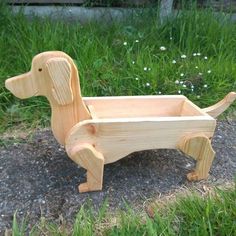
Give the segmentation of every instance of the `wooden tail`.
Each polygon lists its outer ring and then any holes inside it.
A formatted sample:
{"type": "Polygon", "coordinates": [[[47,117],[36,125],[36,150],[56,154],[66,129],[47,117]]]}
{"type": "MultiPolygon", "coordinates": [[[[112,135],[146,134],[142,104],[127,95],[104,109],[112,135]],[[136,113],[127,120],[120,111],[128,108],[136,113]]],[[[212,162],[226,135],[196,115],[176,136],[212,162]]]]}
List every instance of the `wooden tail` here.
{"type": "Polygon", "coordinates": [[[221,113],[222,113],[233,103],[236,98],[236,93],[234,92],[230,92],[220,101],[214,105],[203,109],[202,110],[214,118],[218,117],[221,113]]]}

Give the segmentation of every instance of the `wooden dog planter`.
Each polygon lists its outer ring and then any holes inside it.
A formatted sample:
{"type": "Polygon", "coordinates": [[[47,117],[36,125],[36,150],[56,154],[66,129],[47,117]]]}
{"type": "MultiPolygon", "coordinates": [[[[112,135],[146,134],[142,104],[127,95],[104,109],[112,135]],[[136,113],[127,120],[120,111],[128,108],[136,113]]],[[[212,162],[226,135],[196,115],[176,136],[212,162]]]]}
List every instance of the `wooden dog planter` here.
{"type": "Polygon", "coordinates": [[[104,165],[116,161],[133,152],[142,150],[164,148],[178,149],[196,160],[196,169],[187,175],[188,180],[198,180],[207,178],[215,153],[212,148],[211,141],[216,125],[215,118],[225,110],[236,98],[236,93],[231,92],[221,101],[213,106],[203,109],[198,107],[182,95],[170,96],[138,96],[116,97],[81,97],[78,72],[73,60],[66,53],[56,51],[42,53],[34,57],[30,72],[6,80],[6,88],[21,99],[39,95],[46,96],[50,103],[52,110],[52,116],[51,121],[53,134],[59,143],[65,146],[67,153],[72,160],[87,170],[87,181],[79,185],[79,192],[97,191],[102,189],[104,165]]]}

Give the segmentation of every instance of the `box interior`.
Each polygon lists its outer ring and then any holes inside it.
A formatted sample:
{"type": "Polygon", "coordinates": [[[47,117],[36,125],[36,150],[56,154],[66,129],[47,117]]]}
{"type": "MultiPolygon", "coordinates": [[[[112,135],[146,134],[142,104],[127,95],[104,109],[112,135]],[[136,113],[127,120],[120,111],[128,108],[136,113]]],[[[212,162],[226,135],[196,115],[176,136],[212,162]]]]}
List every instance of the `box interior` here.
{"type": "Polygon", "coordinates": [[[190,101],[184,96],[176,96],[149,96],[115,97],[93,98],[84,98],[85,104],[88,108],[93,117],[100,118],[126,118],[149,117],[165,117],[202,116],[206,116],[206,114],[198,107],[190,101]]]}

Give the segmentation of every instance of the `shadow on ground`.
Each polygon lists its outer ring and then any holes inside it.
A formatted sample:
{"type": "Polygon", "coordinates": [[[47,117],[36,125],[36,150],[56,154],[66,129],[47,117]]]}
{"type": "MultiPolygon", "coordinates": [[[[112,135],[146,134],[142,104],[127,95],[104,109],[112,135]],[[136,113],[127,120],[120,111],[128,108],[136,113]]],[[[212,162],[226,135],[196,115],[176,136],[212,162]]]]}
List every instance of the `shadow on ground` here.
{"type": "MultiPolygon", "coordinates": [[[[15,143],[9,144],[0,148],[0,233],[11,226],[13,214],[17,209],[19,217],[28,215],[31,223],[35,223],[42,216],[57,221],[61,215],[68,220],[72,220],[75,214],[86,201],[92,200],[95,208],[99,208],[107,197],[109,201],[109,208],[112,210],[124,207],[124,201],[138,208],[142,208],[143,202],[160,194],[164,195],[172,192],[181,187],[190,187],[196,185],[196,183],[189,183],[186,179],[186,174],[194,167],[194,162],[176,150],[156,150],[134,153],[119,161],[105,166],[104,181],[104,186],[103,191],[99,192],[79,194],[77,189],[78,183],[85,181],[85,171],[70,160],[63,149],[57,143],[49,130],[37,131],[32,138],[23,139],[15,143]]],[[[216,152],[216,157],[211,171],[211,175],[208,181],[203,181],[199,184],[211,184],[216,185],[233,180],[236,170],[236,122],[219,122],[217,128],[213,141],[213,146],[216,152]]],[[[4,140],[8,142],[11,140],[4,140]]]]}

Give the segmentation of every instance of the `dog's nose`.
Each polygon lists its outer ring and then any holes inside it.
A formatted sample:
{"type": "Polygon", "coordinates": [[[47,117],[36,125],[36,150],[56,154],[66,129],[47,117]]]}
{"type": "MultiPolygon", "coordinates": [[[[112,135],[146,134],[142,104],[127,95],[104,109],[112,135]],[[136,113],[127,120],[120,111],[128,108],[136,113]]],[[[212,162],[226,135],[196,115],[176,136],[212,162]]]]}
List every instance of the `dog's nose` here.
{"type": "Polygon", "coordinates": [[[5,87],[12,93],[17,97],[22,99],[27,98],[28,98],[35,95],[37,92],[37,88],[36,90],[35,85],[32,80],[31,73],[29,72],[24,74],[10,78],[5,81],[5,87]]]}

